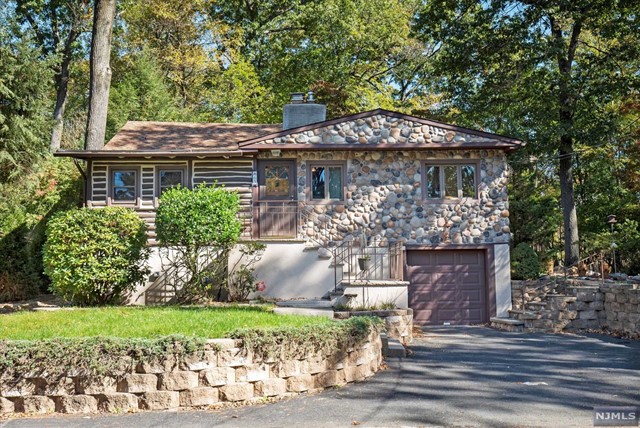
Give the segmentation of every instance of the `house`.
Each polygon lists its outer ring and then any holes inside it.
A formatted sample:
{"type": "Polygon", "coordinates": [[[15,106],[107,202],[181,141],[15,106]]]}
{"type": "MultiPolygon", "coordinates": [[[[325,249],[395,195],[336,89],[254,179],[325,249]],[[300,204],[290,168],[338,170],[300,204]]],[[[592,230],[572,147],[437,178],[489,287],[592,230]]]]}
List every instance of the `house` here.
{"type": "MultiPolygon", "coordinates": [[[[86,206],[122,205],[133,208],[149,223],[152,246],[154,211],[163,190],[177,184],[192,187],[200,183],[219,183],[240,193],[244,226],[243,239],[265,241],[266,251],[256,270],[257,278],[266,282],[268,295],[284,299],[301,298],[332,298],[344,293],[366,303],[393,301],[397,306],[413,308],[416,324],[466,324],[488,322],[491,316],[506,316],[511,304],[509,240],[510,232],[507,192],[508,169],[505,154],[525,145],[516,139],[380,109],[325,121],[326,107],[313,101],[313,96],[296,93],[284,108],[283,125],[192,123],[129,122],[99,151],[59,151],[57,155],[87,160],[86,206]]],[[[134,296],[137,303],[151,303],[155,288],[153,279],[134,296]]],[[[153,269],[160,272],[158,257],[152,259],[153,269]]]]}

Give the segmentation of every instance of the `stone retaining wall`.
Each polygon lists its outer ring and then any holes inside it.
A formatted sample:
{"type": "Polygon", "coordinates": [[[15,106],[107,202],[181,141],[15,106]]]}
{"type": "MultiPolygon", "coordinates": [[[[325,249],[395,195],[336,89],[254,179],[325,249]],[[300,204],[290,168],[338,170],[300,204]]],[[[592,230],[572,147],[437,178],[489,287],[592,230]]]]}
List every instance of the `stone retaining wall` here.
{"type": "Polygon", "coordinates": [[[403,345],[407,345],[411,343],[413,339],[412,333],[413,327],[413,310],[409,308],[407,309],[384,310],[366,311],[342,311],[333,313],[336,319],[347,319],[353,316],[374,316],[384,319],[387,336],[391,338],[399,340],[403,345]]]}
{"type": "Polygon", "coordinates": [[[604,293],[604,309],[605,317],[603,324],[609,329],[615,331],[620,331],[640,338],[640,285],[636,284],[625,284],[621,285],[611,284],[606,284],[601,287],[601,292],[604,293]]]}
{"type": "Polygon", "coordinates": [[[609,283],[601,284],[595,281],[565,280],[557,279],[552,282],[512,281],[513,307],[512,316],[524,322],[524,327],[529,330],[550,331],[558,332],[563,330],[602,329],[631,336],[640,337],[640,284],[609,283]],[[523,294],[525,303],[523,308],[523,294]]]}
{"type": "Polygon", "coordinates": [[[329,354],[308,354],[304,358],[280,361],[261,359],[245,351],[242,341],[230,339],[212,340],[201,357],[191,356],[178,365],[172,357],[154,364],[146,363],[138,365],[135,371],[121,376],[85,377],[70,370],[65,377],[54,379],[30,376],[26,372],[21,378],[3,379],[0,374],[0,413],[24,412],[25,413],[55,413],[134,412],[140,410],[158,410],[212,406],[216,403],[258,401],[268,397],[284,397],[296,394],[345,384],[366,379],[378,371],[382,361],[381,340],[378,332],[373,331],[365,342],[352,348],[337,350],[329,354]]]}

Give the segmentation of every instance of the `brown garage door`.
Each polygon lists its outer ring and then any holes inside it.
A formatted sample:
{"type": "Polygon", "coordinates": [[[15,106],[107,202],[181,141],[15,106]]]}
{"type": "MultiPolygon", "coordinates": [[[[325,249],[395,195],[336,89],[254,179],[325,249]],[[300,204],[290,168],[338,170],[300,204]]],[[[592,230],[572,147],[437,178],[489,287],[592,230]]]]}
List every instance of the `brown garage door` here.
{"type": "Polygon", "coordinates": [[[408,277],[410,282],[409,291],[409,305],[414,311],[414,322],[419,325],[441,325],[447,323],[461,325],[475,324],[487,322],[485,262],[484,251],[478,250],[415,250],[407,252],[408,277]]]}

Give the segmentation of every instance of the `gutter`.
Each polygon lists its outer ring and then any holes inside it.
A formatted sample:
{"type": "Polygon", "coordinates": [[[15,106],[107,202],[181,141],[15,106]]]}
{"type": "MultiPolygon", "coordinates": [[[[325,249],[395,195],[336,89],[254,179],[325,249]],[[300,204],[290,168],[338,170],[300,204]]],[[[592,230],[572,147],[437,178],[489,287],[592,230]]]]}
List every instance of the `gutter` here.
{"type": "Polygon", "coordinates": [[[219,157],[223,158],[251,156],[259,151],[257,150],[247,149],[245,150],[213,151],[207,150],[197,151],[199,150],[173,150],[169,151],[163,150],[59,150],[54,153],[54,157],[68,157],[78,159],[128,159],[132,158],[139,159],[166,158],[172,159],[175,158],[204,158],[219,157]]]}

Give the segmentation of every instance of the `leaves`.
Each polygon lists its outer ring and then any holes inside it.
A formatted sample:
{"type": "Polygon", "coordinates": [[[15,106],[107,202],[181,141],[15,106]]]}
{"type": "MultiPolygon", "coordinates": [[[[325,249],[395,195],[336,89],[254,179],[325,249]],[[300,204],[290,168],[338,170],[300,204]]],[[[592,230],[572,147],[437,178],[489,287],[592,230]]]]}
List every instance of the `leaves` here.
{"type": "Polygon", "coordinates": [[[60,212],[51,219],[47,226],[47,240],[44,246],[43,260],[45,272],[51,280],[51,291],[78,305],[101,305],[121,303],[126,297],[127,293],[132,291],[145,280],[149,272],[147,265],[149,250],[147,246],[146,227],[144,223],[133,210],[120,207],[107,207],[103,209],[92,209],[86,208],[60,212]]]}

